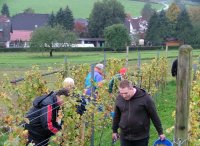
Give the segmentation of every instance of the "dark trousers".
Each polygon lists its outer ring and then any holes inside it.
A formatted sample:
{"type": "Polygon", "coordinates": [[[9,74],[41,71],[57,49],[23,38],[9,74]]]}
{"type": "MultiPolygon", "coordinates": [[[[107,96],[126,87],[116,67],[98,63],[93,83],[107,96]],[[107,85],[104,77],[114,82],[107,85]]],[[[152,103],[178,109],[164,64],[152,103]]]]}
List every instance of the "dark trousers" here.
{"type": "Polygon", "coordinates": [[[121,139],[123,138],[120,139],[121,145],[122,146],[148,146],[148,142],[149,138],[147,136],[147,138],[139,140],[131,140],[121,139]]]}
{"type": "Polygon", "coordinates": [[[49,139],[37,140],[38,139],[31,137],[29,134],[27,145],[28,146],[29,143],[34,143],[35,145],[36,146],[47,146],[48,144],[49,139]]]}

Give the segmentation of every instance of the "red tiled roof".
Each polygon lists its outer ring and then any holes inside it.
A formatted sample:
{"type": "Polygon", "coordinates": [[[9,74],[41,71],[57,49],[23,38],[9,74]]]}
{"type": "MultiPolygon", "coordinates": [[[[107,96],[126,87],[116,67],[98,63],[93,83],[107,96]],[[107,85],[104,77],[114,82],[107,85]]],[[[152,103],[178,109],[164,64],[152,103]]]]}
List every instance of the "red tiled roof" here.
{"type": "Polygon", "coordinates": [[[19,40],[24,41],[29,41],[30,40],[32,31],[22,30],[13,30],[13,33],[9,34],[11,35],[11,41],[19,40]]]}

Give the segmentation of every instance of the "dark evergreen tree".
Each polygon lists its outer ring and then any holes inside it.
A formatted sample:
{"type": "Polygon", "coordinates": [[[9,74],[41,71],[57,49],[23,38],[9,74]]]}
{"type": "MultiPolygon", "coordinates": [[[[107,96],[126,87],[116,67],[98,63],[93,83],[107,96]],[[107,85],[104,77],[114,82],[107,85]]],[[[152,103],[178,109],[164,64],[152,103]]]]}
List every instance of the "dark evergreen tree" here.
{"type": "Polygon", "coordinates": [[[178,39],[184,41],[184,43],[190,44],[191,42],[192,44],[194,32],[193,31],[193,27],[189,18],[189,16],[185,8],[182,12],[181,10],[181,12],[177,19],[176,31],[177,37],[178,39]]]}
{"type": "Polygon", "coordinates": [[[158,16],[158,28],[156,29],[159,29],[159,33],[160,43],[164,42],[166,39],[167,38],[171,37],[170,24],[170,23],[167,17],[166,18],[166,14],[165,11],[161,11],[158,16]]]}
{"type": "Polygon", "coordinates": [[[124,23],[126,14],[125,16],[124,8],[121,3],[116,0],[103,0],[102,2],[98,1],[99,2],[94,3],[94,6],[89,18],[89,22],[88,29],[91,37],[101,37],[103,36],[103,32],[105,28],[105,27],[113,25],[113,24],[124,23]]]}
{"type": "Polygon", "coordinates": [[[200,25],[199,27],[195,27],[193,33],[194,31],[194,34],[192,38],[191,37],[193,46],[195,45],[199,46],[200,44],[200,25]]]}
{"type": "Polygon", "coordinates": [[[56,18],[53,12],[52,13],[49,17],[48,21],[48,25],[52,27],[56,26],[56,18]]]}
{"type": "Polygon", "coordinates": [[[2,15],[7,15],[5,16],[10,17],[9,10],[9,9],[6,3],[4,3],[2,7],[1,12],[2,15]]]}
{"type": "Polygon", "coordinates": [[[154,13],[156,11],[152,8],[150,3],[146,3],[143,8],[141,12],[142,17],[146,20],[149,21],[149,20],[154,13]]]}
{"type": "Polygon", "coordinates": [[[58,12],[56,14],[56,20],[57,24],[64,26],[63,25],[64,13],[62,8],[60,8],[58,12]]]}
{"type": "Polygon", "coordinates": [[[64,9],[63,14],[63,27],[67,30],[73,30],[74,26],[74,20],[72,12],[69,8],[68,6],[64,9]]]}
{"type": "Polygon", "coordinates": [[[155,12],[151,18],[150,18],[148,27],[145,39],[147,41],[145,42],[150,42],[155,45],[159,43],[160,43],[160,30],[159,21],[159,17],[157,13],[155,12]]]}

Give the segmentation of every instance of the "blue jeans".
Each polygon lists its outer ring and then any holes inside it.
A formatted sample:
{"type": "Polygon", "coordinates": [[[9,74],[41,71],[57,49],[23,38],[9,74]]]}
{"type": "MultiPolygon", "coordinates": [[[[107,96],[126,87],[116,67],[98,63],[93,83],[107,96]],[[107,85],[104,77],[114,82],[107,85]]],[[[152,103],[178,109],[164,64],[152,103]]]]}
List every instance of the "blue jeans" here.
{"type": "Polygon", "coordinates": [[[121,138],[120,140],[121,146],[148,146],[148,142],[149,138],[148,136],[147,138],[139,140],[129,140],[123,139],[121,138]]]}

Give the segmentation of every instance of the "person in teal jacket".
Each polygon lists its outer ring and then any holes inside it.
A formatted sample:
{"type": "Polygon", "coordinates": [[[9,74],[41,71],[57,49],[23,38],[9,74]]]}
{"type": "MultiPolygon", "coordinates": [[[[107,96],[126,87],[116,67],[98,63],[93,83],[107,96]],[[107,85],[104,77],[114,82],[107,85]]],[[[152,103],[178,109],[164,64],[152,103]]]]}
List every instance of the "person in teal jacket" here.
{"type": "MultiPolygon", "coordinates": [[[[95,68],[94,69],[94,82],[98,85],[94,87],[94,90],[96,90],[96,88],[101,87],[101,86],[103,79],[103,73],[104,65],[102,64],[96,64],[95,68]]],[[[91,91],[92,93],[91,88],[92,84],[91,82],[92,74],[93,73],[89,72],[85,79],[85,86],[84,84],[85,88],[85,93],[87,96],[91,96],[91,91]]]]}
{"type": "MultiPolygon", "coordinates": [[[[111,79],[109,83],[109,87],[108,92],[111,94],[113,91],[114,86],[116,82],[116,80],[121,81],[122,79],[126,79],[127,68],[121,68],[118,74],[117,74],[111,79]]],[[[116,87],[118,86],[117,84],[116,87]]]]}

